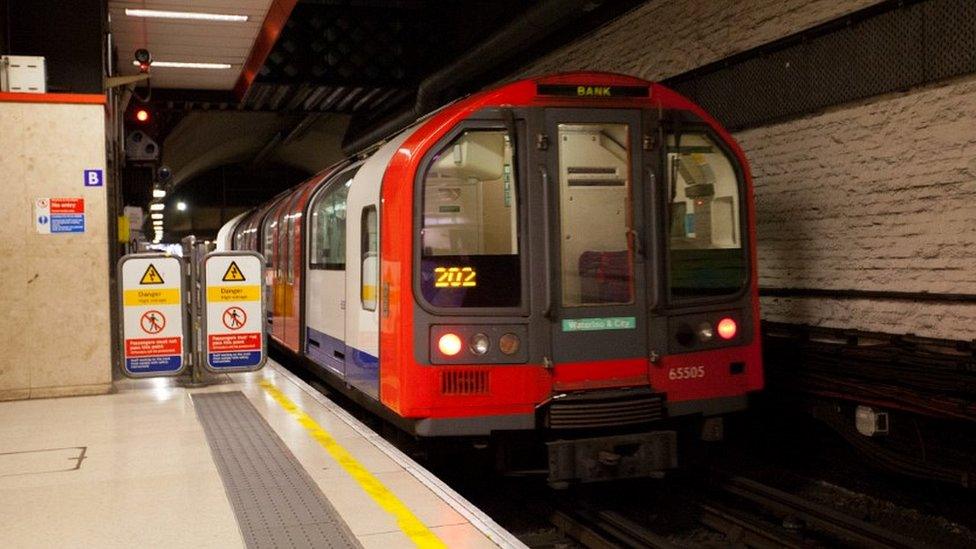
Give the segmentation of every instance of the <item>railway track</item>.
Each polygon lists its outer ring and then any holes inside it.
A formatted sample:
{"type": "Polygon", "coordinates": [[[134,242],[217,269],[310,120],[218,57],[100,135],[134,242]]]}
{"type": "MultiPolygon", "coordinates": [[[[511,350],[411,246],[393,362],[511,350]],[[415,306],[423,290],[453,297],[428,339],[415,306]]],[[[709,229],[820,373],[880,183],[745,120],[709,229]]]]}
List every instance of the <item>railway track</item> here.
{"type": "Polygon", "coordinates": [[[921,548],[925,543],[907,537],[862,520],[857,519],[829,507],[780,490],[748,478],[734,476],[727,478],[718,485],[723,492],[748,501],[777,517],[798,520],[807,527],[819,533],[826,534],[835,540],[857,546],[883,547],[897,549],[921,548]]]}
{"type": "MultiPolygon", "coordinates": [[[[721,535],[724,540],[708,544],[711,548],[725,543],[732,547],[775,548],[846,547],[871,547],[896,549],[925,547],[924,543],[847,515],[827,506],[807,500],[748,478],[732,476],[706,486],[698,482],[690,483],[679,497],[684,499],[697,515],[697,524],[721,535]]],[[[693,545],[695,542],[673,541],[674,536],[663,535],[625,516],[620,511],[596,507],[585,501],[573,501],[549,511],[549,520],[563,535],[588,548],[646,548],[665,549],[693,545]]]]}
{"type": "Polygon", "coordinates": [[[666,537],[659,535],[614,511],[602,510],[577,509],[572,511],[564,510],[551,511],[550,521],[568,537],[591,549],[636,547],[658,549],[675,549],[679,546],[669,541],[666,537]]]}

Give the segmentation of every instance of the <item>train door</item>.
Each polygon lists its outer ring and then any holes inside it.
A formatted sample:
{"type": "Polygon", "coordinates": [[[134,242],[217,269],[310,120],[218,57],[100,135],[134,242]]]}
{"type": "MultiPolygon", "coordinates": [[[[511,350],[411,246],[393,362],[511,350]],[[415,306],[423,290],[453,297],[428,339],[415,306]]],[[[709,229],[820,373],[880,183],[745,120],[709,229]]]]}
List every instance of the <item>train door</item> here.
{"type": "Polygon", "coordinates": [[[299,291],[301,280],[300,272],[302,248],[300,218],[304,192],[304,188],[300,186],[287,201],[283,207],[282,226],[282,232],[285,244],[285,253],[281,286],[283,311],[282,315],[281,342],[296,352],[300,351],[298,342],[300,317],[299,291]]]}
{"type": "Polygon", "coordinates": [[[547,354],[553,365],[555,390],[647,383],[647,317],[649,288],[645,260],[645,193],[642,144],[641,113],[636,110],[594,109],[548,109],[545,116],[544,139],[540,140],[545,169],[540,171],[545,195],[548,280],[545,297],[545,314],[550,320],[551,340],[547,354]],[[600,361],[613,360],[618,364],[629,359],[632,367],[622,370],[630,373],[613,380],[601,375],[600,361]]]}
{"type": "Polygon", "coordinates": [[[346,375],[347,350],[345,345],[346,277],[347,260],[346,251],[347,215],[347,198],[350,182],[359,167],[355,165],[325,183],[312,198],[308,213],[309,239],[305,302],[306,312],[306,354],[314,361],[342,377],[346,375]]]}
{"type": "Polygon", "coordinates": [[[299,206],[303,193],[299,189],[284,207],[283,226],[285,237],[285,253],[282,283],[282,301],[283,305],[281,341],[290,348],[298,352],[299,308],[297,289],[300,284],[300,276],[295,272],[300,268],[301,252],[299,216],[300,212],[299,206]]]}

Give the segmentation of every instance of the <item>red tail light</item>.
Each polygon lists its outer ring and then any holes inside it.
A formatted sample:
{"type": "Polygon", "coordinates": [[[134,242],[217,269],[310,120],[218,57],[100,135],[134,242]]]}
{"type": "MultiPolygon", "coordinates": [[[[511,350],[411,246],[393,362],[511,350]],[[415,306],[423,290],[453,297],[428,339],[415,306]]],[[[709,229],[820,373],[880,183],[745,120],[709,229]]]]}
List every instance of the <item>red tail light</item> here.
{"type": "Polygon", "coordinates": [[[462,342],[460,337],[453,333],[446,333],[441,336],[438,341],[438,348],[441,353],[446,356],[453,356],[459,353],[462,347],[462,342]]]}
{"type": "Polygon", "coordinates": [[[717,333],[722,339],[729,340],[735,337],[737,333],[737,323],[731,318],[722,318],[717,325],[717,333]]]}

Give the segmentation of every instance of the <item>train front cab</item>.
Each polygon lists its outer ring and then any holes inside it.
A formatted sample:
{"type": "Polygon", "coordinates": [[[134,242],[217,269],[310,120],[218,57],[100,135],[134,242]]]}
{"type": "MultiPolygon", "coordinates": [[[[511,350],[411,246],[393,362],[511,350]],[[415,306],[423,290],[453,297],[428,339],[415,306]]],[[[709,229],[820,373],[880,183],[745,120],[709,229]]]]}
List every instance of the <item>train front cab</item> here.
{"type": "Polygon", "coordinates": [[[639,476],[677,465],[677,438],[683,424],[701,429],[705,419],[745,408],[747,394],[763,386],[759,344],[751,181],[742,152],[723,129],[693,104],[660,86],[617,75],[579,74],[513,84],[442,112],[400,147],[420,154],[395,156],[384,178],[381,238],[381,400],[401,416],[417,419],[413,429],[421,436],[502,436],[519,432],[546,433],[551,482],[639,476]]]}

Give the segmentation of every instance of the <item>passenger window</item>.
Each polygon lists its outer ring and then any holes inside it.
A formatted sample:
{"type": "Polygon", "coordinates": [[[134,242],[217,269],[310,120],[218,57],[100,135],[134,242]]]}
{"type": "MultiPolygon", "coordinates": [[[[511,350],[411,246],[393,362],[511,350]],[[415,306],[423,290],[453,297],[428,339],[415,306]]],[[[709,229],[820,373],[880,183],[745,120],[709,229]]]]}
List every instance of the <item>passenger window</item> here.
{"type": "Polygon", "coordinates": [[[348,184],[354,173],[350,173],[346,178],[340,180],[317,198],[311,209],[310,269],[345,270],[346,251],[346,204],[348,192],[348,184]]]}
{"type": "Polygon", "coordinates": [[[379,253],[378,242],[378,218],[376,206],[369,206],[363,209],[361,221],[361,248],[362,252],[361,262],[361,299],[364,310],[376,311],[378,278],[378,257],[379,253]]]}
{"type": "Polygon", "coordinates": [[[669,231],[670,293],[675,299],[735,294],[744,286],[747,275],[747,261],[743,250],[741,230],[741,206],[738,177],[731,159],[707,134],[694,132],[668,135],[667,171],[670,208],[668,225],[669,231]]]}
{"type": "Polygon", "coordinates": [[[482,129],[466,131],[440,150],[431,161],[423,180],[423,208],[420,233],[421,247],[420,286],[424,300],[437,307],[469,307],[500,308],[517,307],[522,303],[520,247],[519,242],[519,207],[513,148],[507,131],[503,129],[482,129]]]}
{"type": "Polygon", "coordinates": [[[561,278],[563,305],[568,307],[634,303],[632,238],[633,232],[632,192],[629,126],[625,124],[558,124],[561,278]]]}

